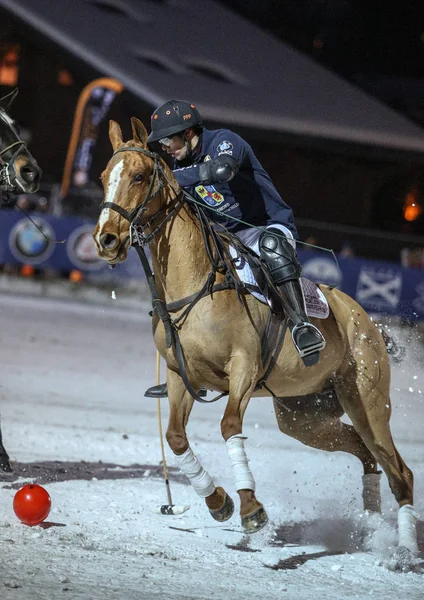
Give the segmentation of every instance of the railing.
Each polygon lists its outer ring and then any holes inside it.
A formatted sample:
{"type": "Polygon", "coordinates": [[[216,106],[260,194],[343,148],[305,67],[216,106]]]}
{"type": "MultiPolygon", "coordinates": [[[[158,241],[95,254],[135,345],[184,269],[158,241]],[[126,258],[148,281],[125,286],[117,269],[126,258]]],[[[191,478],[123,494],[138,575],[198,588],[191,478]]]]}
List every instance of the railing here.
{"type": "Polygon", "coordinates": [[[306,241],[312,237],[316,239],[316,244],[339,252],[347,242],[351,246],[355,255],[359,257],[397,262],[401,263],[402,251],[405,248],[415,249],[424,247],[424,236],[414,235],[406,233],[397,233],[373,229],[369,229],[318,221],[309,219],[297,218],[296,222],[301,240],[306,241]]]}

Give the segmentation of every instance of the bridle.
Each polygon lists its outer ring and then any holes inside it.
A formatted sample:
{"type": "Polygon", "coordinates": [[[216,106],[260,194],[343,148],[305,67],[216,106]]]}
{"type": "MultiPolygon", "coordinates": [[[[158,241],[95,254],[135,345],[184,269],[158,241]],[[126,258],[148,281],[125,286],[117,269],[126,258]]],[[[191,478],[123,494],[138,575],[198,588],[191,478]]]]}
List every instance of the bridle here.
{"type": "Polygon", "coordinates": [[[137,146],[119,148],[113,152],[113,156],[121,152],[139,152],[150,158],[154,162],[154,166],[149,188],[144,199],[131,211],[127,211],[118,204],[114,202],[102,202],[99,209],[113,209],[130,223],[129,234],[121,243],[117,253],[118,256],[129,240],[131,245],[137,244],[143,246],[150,243],[158,233],[163,226],[173,215],[180,204],[182,204],[184,197],[182,192],[178,193],[166,173],[161,163],[161,159],[157,154],[137,146]],[[164,178],[176,195],[175,199],[169,204],[159,209],[147,222],[140,226],[139,221],[147,209],[151,199],[160,193],[165,186],[163,179],[164,178]],[[150,230],[148,236],[144,233],[146,229],[150,230]],[[160,217],[163,217],[159,223],[156,223],[160,217]],[[157,181],[157,188],[154,187],[157,181]]]}
{"type": "Polygon", "coordinates": [[[0,190],[7,192],[13,191],[18,186],[23,189],[18,179],[14,164],[17,156],[22,149],[27,147],[26,143],[22,140],[18,140],[0,151],[0,190]],[[11,155],[10,159],[7,161],[2,157],[11,150],[14,150],[11,155]]]}

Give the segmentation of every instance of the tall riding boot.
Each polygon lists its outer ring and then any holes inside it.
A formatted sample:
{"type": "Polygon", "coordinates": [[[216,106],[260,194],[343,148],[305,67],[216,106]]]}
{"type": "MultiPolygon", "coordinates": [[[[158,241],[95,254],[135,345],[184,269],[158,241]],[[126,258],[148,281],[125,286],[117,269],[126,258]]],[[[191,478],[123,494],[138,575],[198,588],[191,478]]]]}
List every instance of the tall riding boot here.
{"type": "Polygon", "coordinates": [[[259,245],[261,257],[267,265],[271,277],[279,292],[283,308],[288,318],[294,344],[298,353],[306,366],[311,366],[317,363],[319,359],[319,353],[325,346],[325,340],[319,330],[310,322],[306,313],[305,304],[300,282],[301,267],[294,247],[287,237],[277,228],[269,228],[261,234],[259,245]]]}
{"type": "Polygon", "coordinates": [[[325,347],[325,341],[321,333],[310,321],[306,313],[303,295],[299,279],[278,284],[278,289],[283,302],[283,307],[290,321],[289,324],[291,331],[293,342],[301,358],[306,366],[311,366],[317,363],[319,359],[319,351],[325,347]]]}

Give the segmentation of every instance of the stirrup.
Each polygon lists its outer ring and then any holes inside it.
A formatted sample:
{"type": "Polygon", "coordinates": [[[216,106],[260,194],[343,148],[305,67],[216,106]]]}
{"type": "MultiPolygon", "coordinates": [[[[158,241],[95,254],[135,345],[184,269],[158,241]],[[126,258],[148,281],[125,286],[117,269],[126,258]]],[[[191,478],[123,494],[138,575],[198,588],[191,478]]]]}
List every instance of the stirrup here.
{"type": "Polygon", "coordinates": [[[144,395],[145,397],[156,398],[166,398],[168,394],[167,391],[167,385],[168,384],[164,383],[162,384],[156,385],[149,388],[145,391],[144,395]]]}
{"type": "Polygon", "coordinates": [[[300,357],[303,358],[320,351],[324,349],[326,344],[325,340],[319,330],[316,326],[309,322],[304,322],[294,326],[291,332],[292,336],[293,343],[300,357]],[[312,330],[316,333],[318,338],[317,342],[310,345],[303,349],[299,348],[296,342],[296,334],[303,329],[307,329],[312,330]]]}
{"type": "MultiPolygon", "coordinates": [[[[149,388],[145,392],[143,396],[153,398],[164,398],[168,397],[167,383],[163,383],[149,388]]],[[[206,397],[208,391],[202,388],[198,392],[199,397],[206,397]]]]}

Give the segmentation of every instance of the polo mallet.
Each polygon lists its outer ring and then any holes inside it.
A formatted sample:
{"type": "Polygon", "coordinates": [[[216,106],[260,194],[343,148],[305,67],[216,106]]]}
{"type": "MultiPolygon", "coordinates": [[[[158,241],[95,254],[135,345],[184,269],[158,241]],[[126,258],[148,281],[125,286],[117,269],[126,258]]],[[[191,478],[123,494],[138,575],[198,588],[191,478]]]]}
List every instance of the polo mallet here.
{"type": "MultiPolygon", "coordinates": [[[[158,420],[159,433],[162,457],[163,471],[167,495],[168,504],[156,507],[155,512],[159,514],[168,515],[179,515],[187,511],[191,507],[184,505],[175,505],[173,504],[168,476],[163,437],[161,411],[161,398],[157,398],[158,420]]],[[[156,384],[159,385],[160,381],[160,355],[157,350],[156,357],[156,384]]]]}

